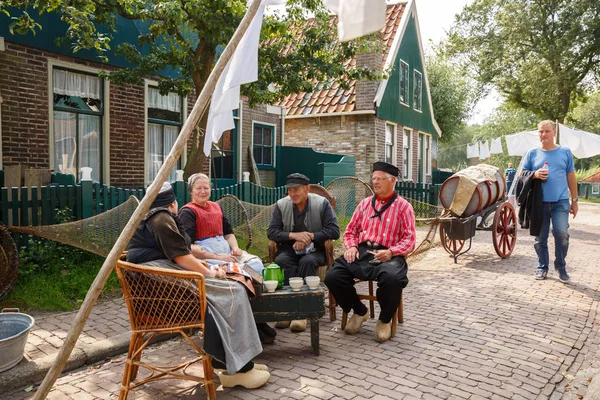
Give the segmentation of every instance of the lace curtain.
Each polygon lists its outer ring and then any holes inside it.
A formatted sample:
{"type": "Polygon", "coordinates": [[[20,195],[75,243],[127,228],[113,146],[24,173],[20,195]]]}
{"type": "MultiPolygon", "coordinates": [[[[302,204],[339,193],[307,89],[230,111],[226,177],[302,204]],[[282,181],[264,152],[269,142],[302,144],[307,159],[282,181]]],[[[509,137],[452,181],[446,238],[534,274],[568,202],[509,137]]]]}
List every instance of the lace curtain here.
{"type": "Polygon", "coordinates": [[[75,96],[85,98],[100,99],[100,79],[97,77],[88,75],[80,74],[58,69],[53,69],[53,79],[54,93],[71,96],[75,96]]]}
{"type": "MultiPolygon", "coordinates": [[[[150,185],[156,176],[166,157],[172,148],[177,138],[179,131],[179,127],[166,125],[154,124],[148,123],[148,150],[147,157],[148,179],[146,184],[150,185]]],[[[175,181],[175,171],[177,168],[176,166],[170,173],[167,179],[169,181],[175,181]]]]}
{"type": "Polygon", "coordinates": [[[181,103],[180,98],[181,97],[174,93],[169,93],[168,95],[164,96],[161,95],[158,89],[154,88],[148,88],[148,107],[153,108],[175,112],[180,112],[181,103]]]}
{"type": "Polygon", "coordinates": [[[54,170],[66,174],[71,174],[77,177],[80,167],[92,167],[92,180],[99,181],[100,167],[100,137],[99,133],[100,125],[100,117],[96,116],[66,112],[54,111],[54,170]]]}

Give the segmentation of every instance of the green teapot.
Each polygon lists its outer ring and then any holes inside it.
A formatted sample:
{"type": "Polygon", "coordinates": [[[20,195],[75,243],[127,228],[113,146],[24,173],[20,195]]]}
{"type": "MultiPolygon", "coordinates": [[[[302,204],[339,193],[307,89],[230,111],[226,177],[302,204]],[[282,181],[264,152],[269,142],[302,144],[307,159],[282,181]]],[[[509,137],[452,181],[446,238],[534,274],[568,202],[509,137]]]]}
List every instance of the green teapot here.
{"type": "Polygon", "coordinates": [[[271,264],[265,267],[262,272],[263,278],[265,280],[274,280],[278,281],[278,289],[282,288],[284,279],[284,273],[282,269],[275,263],[271,263],[271,264]]]}

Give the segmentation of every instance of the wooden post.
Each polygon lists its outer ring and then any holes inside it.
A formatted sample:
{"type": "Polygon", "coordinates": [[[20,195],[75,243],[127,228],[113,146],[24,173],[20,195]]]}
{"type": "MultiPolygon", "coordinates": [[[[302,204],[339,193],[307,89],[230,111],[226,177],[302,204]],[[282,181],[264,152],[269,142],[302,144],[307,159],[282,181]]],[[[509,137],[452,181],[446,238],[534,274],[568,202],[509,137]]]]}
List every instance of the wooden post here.
{"type": "Polygon", "coordinates": [[[188,140],[203,114],[208,104],[218,80],[236,48],[258,10],[260,6],[261,0],[253,0],[230,41],[214,67],[191,112],[170,152],[151,185],[148,188],[146,194],[126,225],[106,259],[88,292],[63,344],[46,376],[35,394],[34,400],[45,399],[66,363],[94,305],[121,254],[125,249],[140,221],[147,212],[163,184],[176,164],[188,140]]]}

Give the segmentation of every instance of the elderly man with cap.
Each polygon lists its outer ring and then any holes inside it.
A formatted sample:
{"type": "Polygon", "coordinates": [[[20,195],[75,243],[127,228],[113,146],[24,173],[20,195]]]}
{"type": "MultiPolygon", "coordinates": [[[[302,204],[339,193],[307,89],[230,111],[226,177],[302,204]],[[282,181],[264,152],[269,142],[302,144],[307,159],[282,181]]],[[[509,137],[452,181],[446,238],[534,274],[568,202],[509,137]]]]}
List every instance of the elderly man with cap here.
{"type": "Polygon", "coordinates": [[[378,288],[376,294],[381,309],[375,332],[375,339],[380,342],[387,341],[391,335],[391,321],[400,302],[400,291],[408,285],[406,256],[415,248],[416,239],[414,211],[410,203],[398,195],[394,190],[399,170],[396,166],[383,162],[375,162],[373,166],[372,182],[375,195],[361,201],[354,213],[343,237],[344,245],[346,249],[344,255],[336,260],[326,275],[325,283],[344,312],[354,311],[344,330],[348,334],[355,334],[369,317],[366,306],[361,302],[354,287],[354,279],[366,280],[376,280],[378,288]]]}
{"type": "MultiPolygon", "coordinates": [[[[288,195],[276,203],[267,233],[268,238],[279,244],[275,261],[284,271],[284,281],[287,285],[290,277],[303,277],[315,275],[317,267],[325,264],[325,258],[324,242],[329,239],[334,240],[338,239],[340,235],[339,227],[335,213],[329,201],[323,197],[310,192],[310,179],[301,173],[295,173],[287,176],[286,181],[288,195]]],[[[281,321],[275,324],[279,328],[289,328],[295,332],[303,331],[306,327],[306,320],[298,321],[281,321]]]]}
{"type": "Polygon", "coordinates": [[[265,365],[253,363],[252,359],[262,352],[262,348],[245,287],[238,282],[225,280],[225,272],[219,269],[211,270],[206,263],[194,257],[191,252],[191,239],[186,233],[182,223],[177,214],[178,206],[175,195],[169,183],[165,183],[145,216],[135,232],[129,244],[127,258],[129,262],[162,268],[193,271],[201,273],[206,276],[205,284],[207,303],[207,311],[205,319],[204,342],[204,349],[212,358],[212,365],[217,371],[221,384],[225,387],[233,387],[238,385],[248,388],[256,388],[265,384],[270,376],[268,369],[265,365]]]}

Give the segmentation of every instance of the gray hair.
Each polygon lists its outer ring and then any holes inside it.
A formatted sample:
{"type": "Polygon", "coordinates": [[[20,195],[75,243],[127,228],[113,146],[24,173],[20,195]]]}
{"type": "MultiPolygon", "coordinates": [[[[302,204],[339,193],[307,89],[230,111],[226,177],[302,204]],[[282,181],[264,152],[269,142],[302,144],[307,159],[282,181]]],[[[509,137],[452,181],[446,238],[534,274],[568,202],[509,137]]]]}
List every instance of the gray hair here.
{"type": "Polygon", "coordinates": [[[190,192],[192,191],[194,186],[197,181],[202,180],[207,181],[210,187],[211,186],[212,187],[210,179],[206,174],[202,173],[196,173],[191,175],[188,179],[188,183],[190,192]]]}

